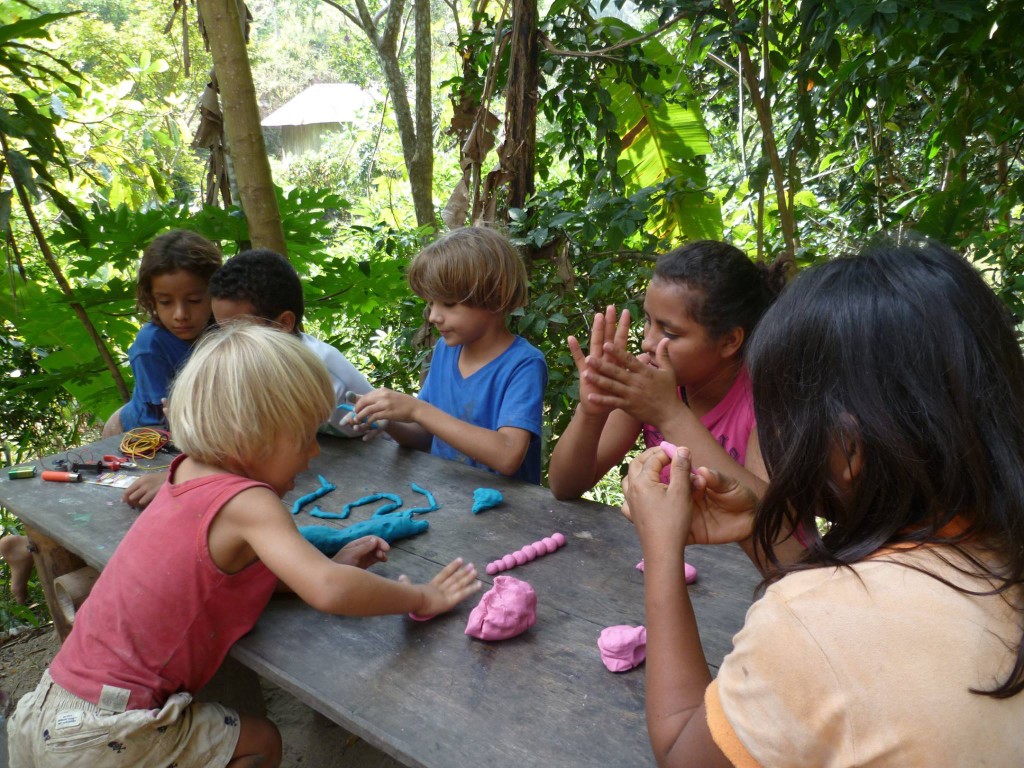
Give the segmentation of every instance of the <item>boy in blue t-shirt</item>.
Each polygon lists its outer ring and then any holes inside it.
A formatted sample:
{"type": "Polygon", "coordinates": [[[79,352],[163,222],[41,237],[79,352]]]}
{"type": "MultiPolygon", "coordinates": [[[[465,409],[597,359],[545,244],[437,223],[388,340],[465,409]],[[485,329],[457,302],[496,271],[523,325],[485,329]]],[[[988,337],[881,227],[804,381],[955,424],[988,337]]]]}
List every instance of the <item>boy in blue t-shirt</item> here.
{"type": "Polygon", "coordinates": [[[428,303],[428,319],[440,332],[427,376],[418,398],[382,388],[361,396],[348,420],[364,432],[375,422],[390,421],[384,429],[401,445],[425,450],[442,457],[539,484],[543,393],[547,383],[547,367],[542,353],[506,327],[507,314],[527,302],[528,287],[525,267],[518,253],[498,231],[482,227],[470,227],[452,231],[422,250],[411,262],[406,276],[413,291],[428,303]]]}

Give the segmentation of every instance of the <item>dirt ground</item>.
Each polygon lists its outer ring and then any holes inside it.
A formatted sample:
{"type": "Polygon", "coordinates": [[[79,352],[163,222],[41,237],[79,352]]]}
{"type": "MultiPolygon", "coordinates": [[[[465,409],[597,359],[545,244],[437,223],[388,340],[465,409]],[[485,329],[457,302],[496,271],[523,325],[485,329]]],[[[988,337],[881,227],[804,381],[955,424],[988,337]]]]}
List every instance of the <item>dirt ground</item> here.
{"type": "MultiPolygon", "coordinates": [[[[283,768],[326,768],[341,765],[351,768],[401,768],[401,764],[361,740],[312,710],[286,692],[264,682],[264,693],[269,717],[277,724],[282,733],[284,745],[283,768]]],[[[53,627],[45,627],[13,636],[0,647],[0,690],[7,695],[11,706],[23,695],[34,688],[59,646],[53,627]]],[[[6,766],[6,742],[0,737],[0,768],[6,766]]]]}

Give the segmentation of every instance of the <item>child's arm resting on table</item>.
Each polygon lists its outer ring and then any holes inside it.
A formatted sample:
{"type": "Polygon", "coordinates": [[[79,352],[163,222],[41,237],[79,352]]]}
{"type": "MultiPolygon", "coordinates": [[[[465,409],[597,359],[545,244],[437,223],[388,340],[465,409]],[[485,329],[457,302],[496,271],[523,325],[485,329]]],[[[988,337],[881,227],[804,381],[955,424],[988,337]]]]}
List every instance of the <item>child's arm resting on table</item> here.
{"type": "Polygon", "coordinates": [[[690,495],[690,452],[680,447],[672,463],[670,484],[666,486],[660,482],[660,471],[667,462],[667,455],[660,449],[647,450],[630,464],[626,497],[644,554],[645,614],[647,618],[646,703],[649,737],[658,766],[728,768],[732,765],[715,743],[708,728],[704,700],[705,691],[711,681],[686,583],[683,577],[685,544],[690,535],[693,513],[690,495]]]}
{"type": "Polygon", "coordinates": [[[318,610],[341,615],[364,616],[409,613],[432,615],[446,612],[480,588],[473,565],[464,566],[461,557],[448,564],[428,584],[415,584],[387,579],[358,568],[365,558],[360,554],[360,563],[350,565],[327,558],[300,535],[289,513],[275,494],[265,488],[249,488],[227,502],[210,527],[209,548],[215,563],[229,573],[237,572],[258,558],[288,587],[307,603],[318,610]]]}
{"type": "Polygon", "coordinates": [[[528,451],[531,436],[528,430],[507,426],[492,430],[465,422],[418,398],[385,389],[378,389],[359,398],[353,418],[370,424],[383,419],[389,419],[387,430],[400,444],[429,451],[431,436],[436,436],[461,453],[503,475],[512,476],[519,470],[528,451]],[[402,438],[416,434],[427,436],[425,441],[407,442],[402,438]]]}

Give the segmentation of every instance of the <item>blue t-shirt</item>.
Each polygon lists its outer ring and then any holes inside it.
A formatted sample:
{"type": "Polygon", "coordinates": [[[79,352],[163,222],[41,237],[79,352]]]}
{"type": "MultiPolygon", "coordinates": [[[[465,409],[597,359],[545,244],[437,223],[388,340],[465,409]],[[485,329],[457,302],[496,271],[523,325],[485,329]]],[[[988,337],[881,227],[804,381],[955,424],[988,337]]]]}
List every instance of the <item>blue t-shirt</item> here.
{"type": "Polygon", "coordinates": [[[171,382],[178,370],[188,358],[192,348],[192,342],[181,340],[169,331],[150,322],[143,325],[129,349],[129,360],[135,380],[134,389],[130,402],[123,407],[120,416],[122,426],[125,431],[142,426],[166,426],[161,400],[167,397],[171,382]]]}
{"type": "MultiPolygon", "coordinates": [[[[463,346],[448,347],[443,340],[438,341],[434,349],[431,365],[418,398],[461,420],[493,431],[506,426],[527,430],[531,435],[529,446],[522,465],[514,477],[539,485],[541,473],[541,447],[543,395],[548,379],[547,367],[542,353],[518,335],[507,350],[467,378],[463,378],[457,365],[463,346]]],[[[433,454],[473,466],[495,471],[457,451],[435,435],[430,449],[433,454]]]]}

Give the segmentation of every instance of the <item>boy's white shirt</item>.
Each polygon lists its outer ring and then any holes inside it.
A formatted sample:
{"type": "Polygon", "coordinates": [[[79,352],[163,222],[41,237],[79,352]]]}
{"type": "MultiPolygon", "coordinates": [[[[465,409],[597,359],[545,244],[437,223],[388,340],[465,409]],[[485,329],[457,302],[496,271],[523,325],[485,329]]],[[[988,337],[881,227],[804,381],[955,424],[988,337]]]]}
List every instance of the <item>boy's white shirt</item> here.
{"type": "MultiPolygon", "coordinates": [[[[373,388],[366,379],[344,356],[340,351],[326,343],[305,333],[300,333],[301,340],[324,364],[330,376],[335,393],[336,404],[346,403],[346,393],[351,392],[360,395],[370,392],[373,388]]],[[[329,432],[347,437],[359,437],[363,434],[354,430],[350,425],[342,424],[342,420],[350,412],[343,409],[335,409],[326,425],[330,427],[329,432]]]]}

